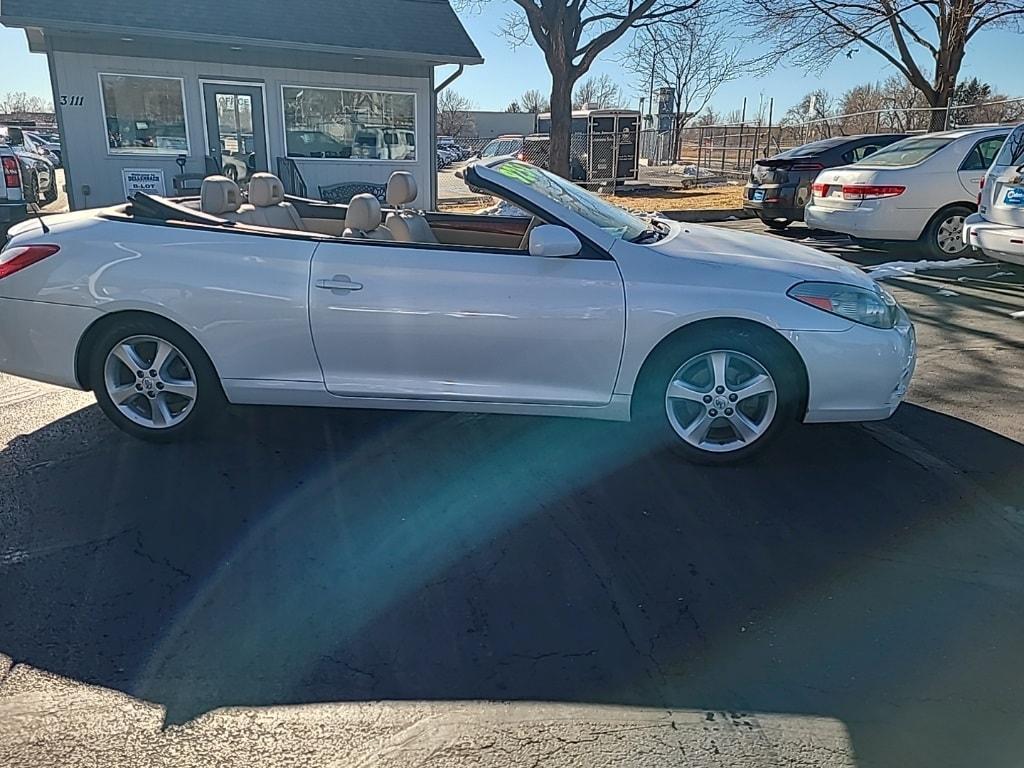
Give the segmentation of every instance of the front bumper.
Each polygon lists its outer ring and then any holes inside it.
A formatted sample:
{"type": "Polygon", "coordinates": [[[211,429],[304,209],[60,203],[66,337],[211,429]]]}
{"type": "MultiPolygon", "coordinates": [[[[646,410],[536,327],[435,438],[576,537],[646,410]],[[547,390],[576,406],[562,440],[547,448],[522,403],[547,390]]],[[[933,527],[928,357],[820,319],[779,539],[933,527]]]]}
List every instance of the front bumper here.
{"type": "Polygon", "coordinates": [[[786,335],[801,355],[807,369],[809,385],[807,412],[803,419],[807,423],[874,421],[888,418],[895,412],[905,397],[916,366],[917,350],[915,330],[903,311],[896,328],[885,330],[856,325],[843,332],[821,332],[787,331],[786,335]]]}
{"type": "Polygon", "coordinates": [[[1024,228],[987,221],[981,214],[975,213],[965,219],[963,237],[965,244],[981,251],[990,258],[1024,265],[1024,228]]]}

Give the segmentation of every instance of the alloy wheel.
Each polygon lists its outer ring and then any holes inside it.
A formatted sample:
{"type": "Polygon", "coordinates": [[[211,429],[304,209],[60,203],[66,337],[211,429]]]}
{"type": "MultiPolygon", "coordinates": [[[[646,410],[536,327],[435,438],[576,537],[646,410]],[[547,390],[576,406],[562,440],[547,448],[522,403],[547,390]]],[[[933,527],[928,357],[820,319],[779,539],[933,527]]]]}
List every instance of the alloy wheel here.
{"type": "Polygon", "coordinates": [[[948,217],[941,222],[936,232],[937,245],[942,252],[948,254],[956,254],[967,248],[962,239],[965,217],[958,215],[948,217]]]}
{"type": "Polygon", "coordinates": [[[198,392],[195,371],[180,349],[164,339],[150,335],[137,335],[125,339],[114,346],[108,353],[104,366],[104,383],[107,394],[114,405],[124,416],[140,426],[156,430],[166,429],[180,424],[188,417],[195,405],[198,392]]]}
{"type": "Polygon", "coordinates": [[[751,356],[732,350],[713,350],[696,355],[681,365],[669,379],[665,395],[665,406],[668,419],[677,436],[696,449],[716,453],[724,453],[741,449],[755,442],[768,431],[776,415],[778,394],[775,382],[765,367],[751,356]]]}

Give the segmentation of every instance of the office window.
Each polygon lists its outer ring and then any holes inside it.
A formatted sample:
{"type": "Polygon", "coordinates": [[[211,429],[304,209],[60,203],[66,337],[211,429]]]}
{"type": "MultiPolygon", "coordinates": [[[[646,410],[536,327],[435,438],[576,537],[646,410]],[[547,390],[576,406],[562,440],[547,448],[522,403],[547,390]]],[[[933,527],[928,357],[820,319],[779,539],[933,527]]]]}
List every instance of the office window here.
{"type": "Polygon", "coordinates": [[[382,160],[401,161],[416,159],[415,94],[285,86],[283,92],[287,156],[297,158],[382,160]]]}
{"type": "Polygon", "coordinates": [[[187,154],[189,150],[185,118],[183,80],[175,78],[101,74],[100,78],[108,145],[110,152],[187,154]]]}

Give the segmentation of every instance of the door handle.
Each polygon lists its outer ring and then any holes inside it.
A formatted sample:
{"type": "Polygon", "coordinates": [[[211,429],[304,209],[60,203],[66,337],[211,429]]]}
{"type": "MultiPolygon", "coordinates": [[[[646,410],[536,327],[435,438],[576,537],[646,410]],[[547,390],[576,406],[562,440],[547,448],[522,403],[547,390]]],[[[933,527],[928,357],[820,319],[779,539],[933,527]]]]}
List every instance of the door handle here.
{"type": "Polygon", "coordinates": [[[335,291],[358,291],[364,287],[361,283],[354,282],[344,275],[340,275],[332,279],[321,279],[316,281],[316,287],[320,289],[325,289],[335,291]]]}

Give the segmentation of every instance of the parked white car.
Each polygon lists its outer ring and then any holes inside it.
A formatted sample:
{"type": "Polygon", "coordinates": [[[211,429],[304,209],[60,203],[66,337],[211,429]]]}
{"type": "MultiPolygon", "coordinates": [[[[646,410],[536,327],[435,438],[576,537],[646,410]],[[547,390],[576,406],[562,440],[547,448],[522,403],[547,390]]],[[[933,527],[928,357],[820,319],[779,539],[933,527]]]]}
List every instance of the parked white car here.
{"type": "Polygon", "coordinates": [[[894,412],[906,393],[916,360],[914,327],[889,293],[854,266],[811,248],[750,233],[637,217],[548,172],[517,160],[468,166],[465,181],[529,212],[527,217],[426,213],[403,208],[417,197],[414,177],[396,172],[388,186],[388,203],[396,207],[382,224],[381,206],[371,195],[356,196],[347,207],[285,199],[280,181],[268,174],[254,174],[244,206],[236,184],[221,176],[205,180],[201,198],[176,202],[140,194],[130,203],[99,210],[46,217],[47,233],[36,220],[18,225],[0,255],[0,371],[95,392],[101,408],[118,427],[140,438],[166,442],[201,428],[228,402],[237,403],[554,415],[638,421],[688,459],[711,463],[738,460],[760,449],[790,423],[883,420],[894,412]]]}
{"type": "Polygon", "coordinates": [[[856,163],[826,170],[819,174],[812,187],[812,198],[805,211],[805,221],[809,227],[846,234],[863,240],[916,241],[934,258],[952,258],[962,255],[967,249],[962,236],[964,220],[977,210],[976,197],[980,182],[1012,128],[1006,126],[965,129],[914,136],[892,144],[856,163]]]}
{"type": "Polygon", "coordinates": [[[992,258],[1024,265],[1024,124],[1020,124],[1010,134],[982,182],[982,187],[979,193],[979,210],[965,220],[963,238],[965,243],[992,258]]]}

